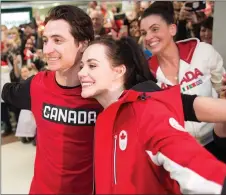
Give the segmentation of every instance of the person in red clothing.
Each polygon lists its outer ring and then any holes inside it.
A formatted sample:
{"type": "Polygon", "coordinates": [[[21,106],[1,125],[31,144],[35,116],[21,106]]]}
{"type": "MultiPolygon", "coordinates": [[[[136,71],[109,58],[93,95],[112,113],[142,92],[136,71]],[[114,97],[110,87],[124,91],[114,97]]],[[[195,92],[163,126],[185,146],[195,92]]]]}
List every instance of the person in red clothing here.
{"type": "Polygon", "coordinates": [[[94,98],[103,106],[104,110],[98,117],[96,124],[95,135],[95,151],[94,155],[95,165],[95,174],[96,194],[196,194],[220,194],[226,173],[226,165],[217,160],[214,156],[207,151],[190,135],[184,130],[184,119],[180,91],[179,87],[177,86],[162,91],[146,92],[141,88],[146,84],[142,82],[150,79],[150,72],[142,50],[138,46],[131,38],[123,38],[117,41],[106,38],[102,38],[91,43],[89,47],[84,52],[81,63],[81,69],[78,74],[82,87],[82,97],[87,98],[94,98]],[[137,84],[138,86],[132,87],[137,84]]]}
{"type": "MultiPolygon", "coordinates": [[[[150,65],[150,69],[155,73],[158,85],[162,88],[166,88],[170,86],[180,85],[182,94],[191,94],[201,96],[217,98],[219,95],[220,89],[222,85],[222,76],[225,72],[225,69],[223,65],[223,60],[219,53],[215,50],[213,46],[207,43],[201,42],[197,39],[193,38],[177,42],[174,41],[174,37],[177,32],[177,27],[174,20],[174,14],[172,2],[167,2],[155,1],[152,6],[145,10],[145,11],[141,18],[140,25],[141,34],[143,38],[145,46],[154,55],[149,59],[150,65]]],[[[196,138],[196,140],[219,159],[225,159],[226,163],[226,154],[218,148],[214,142],[214,123],[207,123],[203,122],[201,123],[186,121],[185,126],[187,131],[196,138]]]]}
{"type": "Polygon", "coordinates": [[[88,15],[76,6],[68,5],[60,5],[51,9],[48,16],[45,21],[45,28],[43,34],[43,51],[48,64],[49,71],[42,71],[35,75],[20,83],[7,83],[3,88],[2,97],[5,102],[13,105],[22,109],[27,109],[32,111],[37,125],[37,146],[34,170],[34,174],[30,189],[30,194],[91,194],[94,192],[93,171],[93,146],[94,126],[97,114],[102,107],[94,100],[89,100],[81,97],[81,86],[77,75],[82,54],[88,43],[94,39],[94,34],[91,20],[88,15]]]}

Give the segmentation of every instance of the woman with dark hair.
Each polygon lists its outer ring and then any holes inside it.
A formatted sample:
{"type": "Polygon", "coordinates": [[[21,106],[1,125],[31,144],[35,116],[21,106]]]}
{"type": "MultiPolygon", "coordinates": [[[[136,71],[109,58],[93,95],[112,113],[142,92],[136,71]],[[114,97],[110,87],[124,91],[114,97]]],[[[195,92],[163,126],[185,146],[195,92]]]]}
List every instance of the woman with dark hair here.
{"type": "MultiPolygon", "coordinates": [[[[141,19],[140,25],[141,33],[143,37],[146,48],[152,52],[153,56],[149,62],[151,71],[154,72],[158,81],[158,85],[162,88],[167,88],[168,86],[172,86],[180,84],[181,92],[185,94],[195,94],[199,96],[213,97],[217,98],[220,91],[222,76],[225,71],[222,58],[216,50],[209,44],[201,42],[197,39],[191,39],[185,40],[175,43],[174,40],[177,30],[176,24],[174,22],[174,14],[172,2],[166,2],[162,3],[154,2],[150,8],[146,9],[141,19]]],[[[217,150],[218,150],[213,143],[213,131],[214,123],[204,123],[186,122],[185,129],[199,141],[204,146],[215,155],[217,150]]]]}
{"type": "Polygon", "coordinates": [[[115,41],[109,38],[103,38],[93,42],[84,52],[81,63],[81,69],[78,74],[82,89],[82,98],[94,98],[103,106],[104,110],[98,117],[96,124],[94,154],[96,194],[177,194],[181,193],[185,194],[190,193],[199,194],[207,193],[220,194],[226,173],[226,166],[217,160],[209,153],[191,136],[187,133],[183,127],[184,123],[183,110],[179,86],[160,91],[156,85],[155,92],[145,92],[145,89],[155,85],[151,82],[141,82],[153,79],[142,51],[132,38],[122,38],[121,40],[115,41]],[[129,90],[132,86],[133,90],[129,90]]]}
{"type": "Polygon", "coordinates": [[[133,38],[136,42],[138,42],[140,38],[139,22],[138,18],[137,18],[133,19],[133,20],[129,22],[128,26],[129,32],[128,30],[128,35],[133,38]]]}
{"type": "Polygon", "coordinates": [[[212,37],[213,21],[213,17],[209,17],[201,23],[200,36],[200,40],[207,43],[212,44],[212,37]]]}

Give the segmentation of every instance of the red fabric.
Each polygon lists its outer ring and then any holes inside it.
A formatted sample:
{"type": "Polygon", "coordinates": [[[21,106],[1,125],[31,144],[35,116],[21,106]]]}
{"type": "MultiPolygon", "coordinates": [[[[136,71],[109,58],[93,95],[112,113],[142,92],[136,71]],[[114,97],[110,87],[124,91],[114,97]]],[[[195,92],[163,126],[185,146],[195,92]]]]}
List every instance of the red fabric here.
{"type": "Polygon", "coordinates": [[[48,110],[46,105],[49,105],[57,109],[69,109],[67,120],[71,119],[70,121],[76,120],[78,122],[78,117],[79,113],[70,115],[74,117],[69,117],[69,113],[78,110],[82,110],[97,113],[101,109],[99,105],[96,101],[81,98],[81,87],[70,89],[64,89],[58,86],[55,80],[55,73],[47,71],[48,72],[41,72],[35,76],[32,80],[30,92],[31,94],[31,109],[37,122],[37,149],[36,154],[34,175],[30,190],[30,194],[91,194],[93,191],[93,146],[94,124],[68,124],[63,124],[62,120],[59,120],[59,115],[54,119],[53,110],[48,110]],[[46,117],[52,115],[50,118],[56,121],[47,120],[46,117]]]}
{"type": "Polygon", "coordinates": [[[149,58],[148,62],[150,71],[151,71],[154,76],[156,77],[156,73],[159,66],[157,57],[155,56],[151,56],[153,57],[149,58]]]}
{"type": "Polygon", "coordinates": [[[115,20],[115,24],[117,28],[115,29],[121,29],[121,28],[123,24],[123,20],[115,20]]]}
{"type": "Polygon", "coordinates": [[[178,42],[177,45],[179,50],[180,58],[181,59],[185,61],[189,64],[190,64],[194,53],[196,47],[198,43],[197,40],[188,40],[190,41],[182,42],[178,42]]]}
{"type": "MultiPolygon", "coordinates": [[[[158,166],[151,160],[146,151],[151,151],[155,155],[161,152],[176,163],[182,166],[192,170],[200,175],[217,183],[222,184],[226,173],[226,168],[224,164],[219,162],[200,145],[196,141],[195,139],[186,132],[174,128],[169,124],[169,119],[173,118],[177,120],[182,127],[184,124],[183,111],[179,86],[159,92],[150,92],[146,93],[147,100],[141,100],[137,97],[142,94],[141,92],[129,91],[119,100],[103,111],[99,116],[96,124],[95,135],[95,174],[96,194],[180,194],[180,187],[176,181],[170,178],[169,173],[162,166],[158,166]],[[127,144],[125,150],[120,149],[122,140],[127,139],[127,144]],[[127,134],[122,134],[123,130],[127,134]]],[[[175,170],[175,173],[180,174],[180,170],[175,170]]],[[[189,178],[192,180],[196,178],[189,178]]]]}
{"type": "MultiPolygon", "coordinates": [[[[196,47],[198,43],[197,40],[190,40],[186,41],[178,42],[177,44],[179,52],[180,58],[189,64],[191,63],[192,57],[194,53],[196,47]]],[[[148,61],[150,70],[155,74],[153,75],[155,75],[159,66],[157,57],[156,56],[152,56],[148,61]]]]}
{"type": "Polygon", "coordinates": [[[1,60],[1,66],[8,66],[8,63],[4,61],[1,60]]]}
{"type": "Polygon", "coordinates": [[[32,59],[33,58],[33,54],[29,54],[30,52],[30,50],[26,48],[24,50],[24,60],[32,59]]]}
{"type": "Polygon", "coordinates": [[[4,48],[4,44],[5,43],[1,42],[1,50],[5,49],[4,48]]]}

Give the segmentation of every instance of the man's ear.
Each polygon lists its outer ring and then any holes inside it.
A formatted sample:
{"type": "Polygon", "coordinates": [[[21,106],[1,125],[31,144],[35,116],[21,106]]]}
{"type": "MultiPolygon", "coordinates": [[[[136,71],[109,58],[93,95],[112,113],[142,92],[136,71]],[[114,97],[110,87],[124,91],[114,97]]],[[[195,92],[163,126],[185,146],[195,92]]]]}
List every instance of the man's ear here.
{"type": "Polygon", "coordinates": [[[82,54],[88,46],[89,43],[88,40],[83,41],[79,42],[79,49],[82,54]]]}
{"type": "Polygon", "coordinates": [[[114,66],[114,71],[116,74],[115,75],[115,79],[117,79],[124,76],[126,72],[126,67],[123,63],[122,65],[115,67],[114,66]]]}

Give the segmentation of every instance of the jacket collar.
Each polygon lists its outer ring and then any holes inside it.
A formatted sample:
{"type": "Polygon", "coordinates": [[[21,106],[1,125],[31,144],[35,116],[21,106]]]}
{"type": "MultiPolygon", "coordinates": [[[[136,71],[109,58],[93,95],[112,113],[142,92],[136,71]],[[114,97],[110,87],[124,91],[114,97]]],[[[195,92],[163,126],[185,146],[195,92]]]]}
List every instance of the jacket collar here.
{"type": "MultiPolygon", "coordinates": [[[[197,46],[200,41],[196,38],[190,38],[192,39],[188,39],[176,42],[179,51],[180,59],[182,60],[189,64],[190,64],[195,50],[197,46]]],[[[153,74],[156,74],[157,70],[159,66],[157,56],[152,56],[148,62],[149,63],[149,67],[153,74]]]]}
{"type": "MultiPolygon", "coordinates": [[[[105,119],[104,121],[108,121],[106,125],[110,128],[113,133],[114,121],[115,123],[115,121],[121,106],[126,103],[131,103],[137,101],[144,101],[150,98],[154,100],[162,103],[168,107],[168,109],[172,110],[173,112],[177,112],[181,119],[180,121],[182,125],[184,121],[183,114],[181,116],[181,113],[183,113],[183,109],[181,97],[180,92],[180,87],[181,86],[177,85],[168,89],[156,91],[157,90],[151,90],[148,88],[144,91],[145,90],[140,91],[136,91],[132,89],[124,92],[123,96],[117,101],[104,110],[98,117],[102,118],[103,115],[105,119]]],[[[143,86],[143,83],[139,84],[143,86]]]]}

